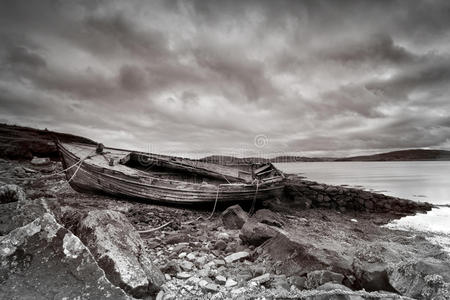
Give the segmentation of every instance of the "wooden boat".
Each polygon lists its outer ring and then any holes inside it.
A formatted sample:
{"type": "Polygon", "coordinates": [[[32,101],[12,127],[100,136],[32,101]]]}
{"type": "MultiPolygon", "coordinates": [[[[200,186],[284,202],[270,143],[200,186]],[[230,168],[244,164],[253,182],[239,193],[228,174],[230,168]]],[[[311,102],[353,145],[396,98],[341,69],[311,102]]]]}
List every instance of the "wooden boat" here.
{"type": "Polygon", "coordinates": [[[63,143],[58,142],[57,146],[60,153],[67,180],[74,189],[81,192],[99,192],[117,196],[131,197],[166,203],[190,204],[210,202],[226,202],[259,201],[276,197],[280,197],[284,186],[284,175],[271,164],[259,166],[248,166],[246,171],[243,167],[238,169],[184,158],[129,151],[115,148],[105,148],[96,152],[97,147],[93,145],[72,143],[63,143]]]}

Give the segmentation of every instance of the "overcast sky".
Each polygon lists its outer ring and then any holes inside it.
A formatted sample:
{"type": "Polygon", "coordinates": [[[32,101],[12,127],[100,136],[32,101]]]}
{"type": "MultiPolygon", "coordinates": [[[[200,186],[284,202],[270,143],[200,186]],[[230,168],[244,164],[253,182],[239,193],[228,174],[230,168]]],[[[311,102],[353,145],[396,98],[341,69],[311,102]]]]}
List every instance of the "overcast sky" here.
{"type": "Polygon", "coordinates": [[[112,146],[171,153],[298,153],[304,155],[336,155],[359,154],[409,148],[431,148],[450,149],[450,1],[128,1],[16,1],[2,0],[0,7],[0,122],[43,128],[82,135],[112,146]]]}

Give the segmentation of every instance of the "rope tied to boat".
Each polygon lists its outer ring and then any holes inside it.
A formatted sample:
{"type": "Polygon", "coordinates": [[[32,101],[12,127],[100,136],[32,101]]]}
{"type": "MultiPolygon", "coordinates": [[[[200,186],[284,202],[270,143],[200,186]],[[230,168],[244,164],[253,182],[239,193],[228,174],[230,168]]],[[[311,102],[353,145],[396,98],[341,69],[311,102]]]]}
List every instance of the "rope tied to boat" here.
{"type": "Polygon", "coordinates": [[[71,177],[67,182],[68,183],[70,183],[72,180],[74,178],[81,167],[83,162],[87,159],[95,156],[99,154],[96,149],[90,153],[85,157],[79,160],[79,162],[75,163],[79,165],[71,177]]]}
{"type": "Polygon", "coordinates": [[[214,205],[213,210],[210,215],[207,219],[207,220],[211,219],[213,215],[215,212],[218,200],[219,193],[220,187],[220,183],[217,188],[217,191],[214,205]]]}

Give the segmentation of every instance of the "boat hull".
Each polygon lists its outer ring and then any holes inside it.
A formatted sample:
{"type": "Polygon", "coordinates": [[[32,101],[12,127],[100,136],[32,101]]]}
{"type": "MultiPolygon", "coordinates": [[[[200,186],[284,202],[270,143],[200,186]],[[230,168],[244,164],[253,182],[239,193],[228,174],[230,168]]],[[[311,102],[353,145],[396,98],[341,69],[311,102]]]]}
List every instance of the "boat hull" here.
{"type": "MultiPolygon", "coordinates": [[[[66,171],[66,177],[70,184],[76,191],[85,192],[105,193],[113,196],[137,198],[155,202],[178,204],[186,204],[207,203],[216,201],[221,203],[228,202],[232,202],[261,201],[280,197],[284,188],[284,184],[280,182],[269,184],[258,185],[250,184],[232,184],[208,185],[188,183],[166,179],[153,178],[150,176],[137,176],[127,174],[106,168],[100,167],[85,160],[81,164],[66,171]]],[[[80,161],[80,157],[71,152],[59,143],[58,147],[61,157],[64,169],[74,165],[80,161]]]]}

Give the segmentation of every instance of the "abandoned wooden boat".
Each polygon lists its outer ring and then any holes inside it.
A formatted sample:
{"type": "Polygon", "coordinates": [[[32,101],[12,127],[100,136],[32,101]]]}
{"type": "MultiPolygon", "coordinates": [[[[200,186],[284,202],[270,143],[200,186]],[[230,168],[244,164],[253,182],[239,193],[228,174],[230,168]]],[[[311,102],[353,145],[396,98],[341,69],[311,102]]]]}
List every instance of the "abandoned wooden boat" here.
{"type": "Polygon", "coordinates": [[[81,192],[100,192],[118,196],[138,198],[167,203],[182,203],[191,204],[209,202],[226,202],[259,201],[281,196],[284,185],[284,175],[271,164],[256,166],[249,165],[245,168],[233,168],[184,158],[129,151],[115,148],[107,148],[99,149],[94,145],[57,142],[58,149],[60,153],[67,180],[74,189],[81,192]]]}

